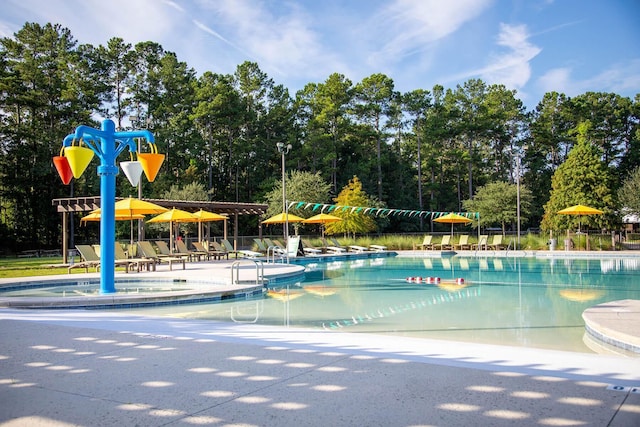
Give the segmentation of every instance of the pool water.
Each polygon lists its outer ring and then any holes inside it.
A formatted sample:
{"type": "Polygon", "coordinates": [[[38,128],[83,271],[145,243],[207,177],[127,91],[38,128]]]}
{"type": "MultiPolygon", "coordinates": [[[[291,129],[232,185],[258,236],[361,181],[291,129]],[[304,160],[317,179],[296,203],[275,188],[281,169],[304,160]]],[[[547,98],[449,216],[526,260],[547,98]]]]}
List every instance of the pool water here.
{"type": "Polygon", "coordinates": [[[586,352],[594,352],[585,342],[582,312],[591,306],[608,301],[624,299],[640,299],[640,259],[608,258],[596,259],[477,258],[457,256],[443,259],[395,257],[370,258],[345,261],[307,263],[304,281],[269,289],[264,298],[196,305],[163,307],[137,310],[141,313],[176,317],[323,329],[333,331],[361,332],[427,338],[586,352]],[[429,278],[440,277],[440,284],[423,283],[429,278]],[[415,277],[422,279],[416,284],[415,277]]]}

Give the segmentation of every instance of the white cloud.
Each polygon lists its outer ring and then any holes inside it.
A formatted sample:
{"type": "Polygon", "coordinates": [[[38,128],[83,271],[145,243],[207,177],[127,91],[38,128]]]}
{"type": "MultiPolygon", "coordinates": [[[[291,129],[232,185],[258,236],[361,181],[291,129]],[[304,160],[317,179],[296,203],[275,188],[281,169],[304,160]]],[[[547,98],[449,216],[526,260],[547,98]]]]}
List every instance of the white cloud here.
{"type": "Polygon", "coordinates": [[[501,24],[497,44],[506,48],[508,51],[492,56],[490,64],[481,71],[481,77],[489,83],[495,83],[504,84],[507,88],[520,89],[526,85],[531,77],[531,70],[530,61],[538,55],[542,49],[529,42],[529,37],[526,25],[520,25],[514,26],[506,24],[501,24]]]}
{"type": "Polygon", "coordinates": [[[333,54],[321,44],[319,33],[311,27],[312,17],[294,3],[282,3],[276,13],[266,9],[264,3],[246,0],[228,0],[209,3],[207,7],[215,13],[210,19],[219,19],[224,25],[224,30],[218,31],[233,45],[250,56],[251,60],[257,61],[266,72],[274,72],[281,76],[289,76],[299,74],[327,76],[337,68],[344,68],[333,54]]]}
{"type": "Polygon", "coordinates": [[[595,75],[585,79],[577,79],[572,76],[573,69],[567,67],[551,69],[537,79],[537,85],[541,91],[546,92],[554,91],[563,93],[569,96],[574,96],[582,94],[588,91],[594,92],[633,93],[640,93],[640,63],[640,59],[636,59],[624,64],[615,64],[595,75]]]}
{"type": "Polygon", "coordinates": [[[382,43],[382,47],[370,55],[368,62],[374,66],[381,62],[398,61],[404,57],[425,49],[430,44],[455,32],[465,23],[475,18],[491,4],[491,0],[458,0],[452,1],[430,0],[396,0],[376,15],[372,22],[367,25],[374,30],[373,35],[382,43]]]}
{"type": "Polygon", "coordinates": [[[556,68],[550,70],[538,78],[537,83],[543,93],[555,91],[565,93],[568,88],[571,92],[570,75],[572,71],[568,68],[556,68]]]}

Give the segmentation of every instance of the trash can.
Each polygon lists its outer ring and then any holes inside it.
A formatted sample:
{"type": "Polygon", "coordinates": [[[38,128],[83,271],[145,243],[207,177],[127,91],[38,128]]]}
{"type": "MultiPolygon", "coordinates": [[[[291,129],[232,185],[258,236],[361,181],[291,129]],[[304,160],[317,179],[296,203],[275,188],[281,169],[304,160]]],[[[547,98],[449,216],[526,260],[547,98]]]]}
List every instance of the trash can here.
{"type": "Polygon", "coordinates": [[[557,239],[551,238],[553,239],[550,239],[548,243],[549,243],[549,250],[554,252],[557,246],[557,239]]]}

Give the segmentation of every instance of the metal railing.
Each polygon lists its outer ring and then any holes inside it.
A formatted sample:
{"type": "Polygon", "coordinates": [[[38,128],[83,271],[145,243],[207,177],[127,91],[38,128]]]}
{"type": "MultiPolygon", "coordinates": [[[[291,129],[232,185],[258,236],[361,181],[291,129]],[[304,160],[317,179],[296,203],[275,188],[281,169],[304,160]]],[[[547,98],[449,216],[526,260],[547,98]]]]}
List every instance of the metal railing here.
{"type": "Polygon", "coordinates": [[[240,278],[240,268],[243,263],[251,263],[255,264],[256,270],[256,276],[255,285],[264,285],[265,281],[264,272],[264,266],[262,260],[240,260],[232,263],[231,268],[231,281],[232,285],[237,285],[241,283],[240,278]]]}

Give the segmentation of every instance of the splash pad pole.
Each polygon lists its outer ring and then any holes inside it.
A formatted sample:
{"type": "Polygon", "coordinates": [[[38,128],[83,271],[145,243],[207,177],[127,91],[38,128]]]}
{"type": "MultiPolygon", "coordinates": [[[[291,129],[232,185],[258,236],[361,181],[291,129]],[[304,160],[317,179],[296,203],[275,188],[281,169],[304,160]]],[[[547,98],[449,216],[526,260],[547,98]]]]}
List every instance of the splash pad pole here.
{"type": "MultiPolygon", "coordinates": [[[[115,197],[116,177],[119,173],[119,169],[115,162],[117,157],[124,149],[128,148],[130,152],[139,154],[135,138],[144,138],[156,152],[153,134],[147,130],[140,130],[116,132],[114,122],[110,120],[103,120],[100,130],[83,125],[77,127],[75,133],[68,135],[63,142],[63,148],[71,166],[75,178],[81,176],[93,157],[83,145],[87,147],[100,159],[100,164],[97,168],[97,173],[100,177],[101,205],[100,238],[100,294],[111,294],[116,292],[115,284],[115,197]],[[78,148],[85,151],[76,156],[70,148],[78,148]],[[77,141],[78,147],[74,146],[77,141]]],[[[151,180],[155,179],[156,169],[151,180]]],[[[145,169],[145,174],[149,175],[145,169]]]]}

